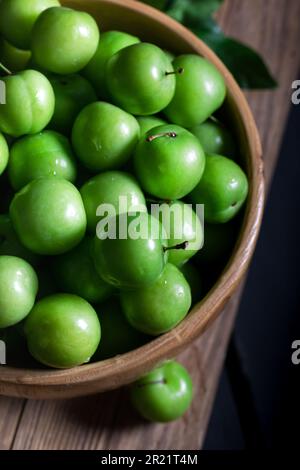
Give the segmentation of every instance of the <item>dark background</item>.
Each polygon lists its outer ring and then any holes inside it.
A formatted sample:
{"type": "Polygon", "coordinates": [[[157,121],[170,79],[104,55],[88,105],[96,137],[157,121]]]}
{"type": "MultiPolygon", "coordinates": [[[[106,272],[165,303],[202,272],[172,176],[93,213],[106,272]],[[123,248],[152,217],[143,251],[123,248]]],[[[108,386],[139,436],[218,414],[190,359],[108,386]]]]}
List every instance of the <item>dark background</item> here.
{"type": "Polygon", "coordinates": [[[229,449],[295,447],[299,444],[297,426],[300,421],[300,365],[293,365],[291,361],[292,350],[291,345],[294,340],[300,340],[300,210],[300,106],[292,106],[274,178],[267,202],[263,225],[255,254],[248,277],[231,342],[229,348],[206,438],[204,449],[229,449]]]}

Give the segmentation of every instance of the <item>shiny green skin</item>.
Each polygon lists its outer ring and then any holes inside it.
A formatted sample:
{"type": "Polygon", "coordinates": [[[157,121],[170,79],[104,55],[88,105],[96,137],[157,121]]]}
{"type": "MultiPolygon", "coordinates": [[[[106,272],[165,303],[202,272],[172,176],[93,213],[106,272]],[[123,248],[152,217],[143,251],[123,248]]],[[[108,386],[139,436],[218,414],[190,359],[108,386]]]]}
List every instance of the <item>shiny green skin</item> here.
{"type": "Polygon", "coordinates": [[[118,171],[110,171],[101,173],[87,181],[80,190],[87,217],[87,226],[89,231],[94,234],[96,229],[97,222],[101,219],[100,215],[96,216],[97,208],[102,204],[110,204],[115,208],[116,214],[120,214],[120,208],[122,212],[126,212],[130,209],[139,211],[140,212],[147,211],[145,198],[135,178],[129,173],[118,171]],[[127,207],[122,208],[119,207],[120,197],[125,198],[125,203],[127,200],[127,207]]]}
{"type": "Polygon", "coordinates": [[[200,204],[204,204],[204,212],[205,220],[210,223],[225,223],[232,219],[238,212],[244,203],[248,193],[248,183],[246,175],[240,167],[233,161],[223,156],[217,155],[206,155],[206,164],[204,173],[200,182],[192,192],[189,197],[193,203],[200,204]]]}
{"type": "Polygon", "coordinates": [[[33,357],[40,362],[51,367],[58,368],[69,368],[80,365],[89,361],[91,357],[95,352],[99,344],[101,336],[101,329],[99,320],[95,311],[91,305],[83,299],[77,296],[69,294],[56,294],[45,298],[40,301],[35,305],[27,319],[25,325],[25,333],[29,350],[33,357]]]}
{"type": "Polygon", "coordinates": [[[100,35],[98,26],[92,16],[87,13],[73,10],[68,8],[59,7],[48,9],[41,14],[36,22],[32,32],[31,47],[34,61],[43,68],[51,72],[64,75],[76,73],[83,69],[88,63],[96,52],[98,46],[100,35]]]}
{"type": "Polygon", "coordinates": [[[77,174],[76,165],[72,150],[67,138],[53,131],[43,131],[41,133],[25,137],[15,142],[11,148],[8,170],[11,185],[17,191],[33,180],[45,176],[58,176],[74,183],[77,174]]]}
{"type": "Polygon", "coordinates": [[[167,210],[165,216],[163,216],[163,211],[158,214],[160,222],[161,222],[166,232],[169,247],[173,247],[184,242],[188,242],[187,248],[169,250],[169,255],[168,262],[173,264],[178,267],[179,267],[189,260],[193,256],[194,256],[201,247],[203,243],[203,231],[201,223],[198,217],[189,204],[186,204],[181,201],[175,201],[160,207],[167,210]],[[168,210],[172,211],[169,214],[168,210]]]}
{"type": "Polygon", "coordinates": [[[97,102],[89,105],[82,110],[75,122],[72,133],[72,141],[74,149],[78,157],[86,168],[96,171],[102,171],[119,168],[127,162],[131,155],[139,139],[140,132],[138,123],[134,117],[121,109],[111,104],[103,102],[97,102]]]}
{"type": "Polygon", "coordinates": [[[194,126],[190,130],[199,140],[205,152],[209,154],[217,154],[226,156],[232,159],[236,154],[236,146],[233,137],[224,125],[215,120],[210,119],[205,122],[201,124],[194,126]]]}
{"type": "Polygon", "coordinates": [[[1,131],[13,137],[20,137],[26,134],[34,134],[39,132],[44,129],[52,117],[54,110],[55,101],[53,89],[49,81],[44,75],[37,71],[33,70],[27,70],[17,74],[4,77],[1,79],[5,82],[6,90],[6,104],[0,106],[0,131],[1,131]]]}
{"type": "Polygon", "coordinates": [[[78,244],[84,236],[86,228],[86,216],[82,200],[79,192],[73,184],[66,180],[53,176],[49,176],[32,181],[16,194],[10,206],[10,215],[13,225],[18,236],[24,246],[35,253],[45,255],[50,255],[61,254],[70,250],[78,244]]]}
{"type": "Polygon", "coordinates": [[[97,312],[99,316],[101,324],[102,336],[100,344],[97,351],[93,357],[93,361],[97,361],[111,358],[117,355],[122,354],[135,349],[144,344],[149,338],[132,327],[127,321],[122,311],[119,299],[117,296],[113,296],[108,300],[97,308],[97,312]]]}
{"type": "Polygon", "coordinates": [[[29,263],[22,259],[14,256],[0,256],[0,328],[6,328],[16,324],[22,320],[28,315],[34,304],[38,288],[38,279],[36,273],[29,263]]]}
{"type": "Polygon", "coordinates": [[[32,265],[36,264],[38,260],[38,256],[34,254],[23,246],[19,240],[16,234],[11,221],[7,214],[0,214],[0,256],[4,255],[15,256],[24,259],[32,265]]]}
{"type": "Polygon", "coordinates": [[[165,423],[178,419],[186,412],[192,402],[193,394],[193,385],[190,375],[184,367],[175,361],[169,361],[142,377],[132,385],[130,391],[132,404],[136,409],[146,420],[165,423]]]}
{"type": "Polygon", "coordinates": [[[107,62],[106,73],[107,86],[114,102],[119,106],[129,112],[135,115],[151,115],[159,112],[165,108],[173,98],[175,90],[175,78],[174,74],[166,75],[166,72],[172,72],[173,68],[171,62],[160,48],[152,44],[144,43],[140,43],[128,47],[118,52],[107,62]]]}
{"type": "Polygon", "coordinates": [[[167,122],[160,118],[156,116],[140,116],[136,118],[138,122],[140,127],[140,135],[142,136],[155,127],[167,124],[167,122]]]}
{"type": "MultiPolygon", "coordinates": [[[[161,231],[161,226],[157,220],[146,213],[139,213],[135,215],[121,214],[111,220],[116,225],[116,238],[111,238],[100,239],[101,232],[98,229],[94,247],[94,260],[97,271],[104,281],[116,287],[126,289],[133,289],[153,283],[159,277],[163,270],[167,258],[163,248],[163,243],[160,237],[161,231]],[[130,236],[130,228],[135,222],[148,229],[148,238],[139,237],[135,239],[130,236]],[[125,225],[125,233],[123,238],[119,238],[119,227],[125,225]],[[157,234],[153,235],[152,229],[154,232],[157,228],[157,234]]],[[[103,229],[104,235],[107,231],[107,227],[103,229]]]]}
{"type": "Polygon", "coordinates": [[[92,303],[98,303],[103,301],[112,294],[113,288],[102,280],[96,271],[93,260],[93,238],[85,238],[82,242],[71,251],[56,258],[54,262],[54,272],[57,283],[61,291],[77,295],[92,303]]]}
{"type": "Polygon", "coordinates": [[[55,108],[53,116],[49,124],[49,128],[53,129],[66,135],[70,135],[75,120],[82,109],[91,103],[97,101],[97,98],[94,90],[90,83],[84,78],[77,74],[66,76],[53,76],[49,78],[53,88],[55,96],[55,108]]]}
{"type": "Polygon", "coordinates": [[[31,56],[31,52],[17,48],[8,42],[4,38],[0,38],[0,61],[9,71],[14,72],[18,72],[25,69],[28,65],[31,56]]]}
{"type": "Polygon", "coordinates": [[[108,31],[101,34],[101,41],[100,41],[96,52],[91,60],[82,72],[83,75],[91,82],[100,98],[105,100],[109,98],[109,93],[106,84],[105,70],[107,61],[116,53],[122,49],[129,46],[141,42],[138,38],[124,32],[116,31],[108,31]]]}
{"type": "Polygon", "coordinates": [[[176,125],[169,124],[154,128],[141,138],[135,150],[134,158],[135,172],[142,188],[150,194],[158,198],[167,200],[180,199],[190,193],[194,187],[198,184],[203,173],[205,164],[205,156],[202,148],[197,138],[192,134],[186,130],[176,125]],[[155,135],[168,133],[175,132],[177,137],[163,136],[154,139],[151,142],[147,141],[147,137],[155,135]]]}
{"type": "Polygon", "coordinates": [[[0,175],[3,173],[7,166],[9,157],[9,149],[6,140],[2,134],[0,132],[0,175]]]}
{"type": "Polygon", "coordinates": [[[30,41],[33,27],[40,14],[47,8],[56,7],[60,5],[59,0],[2,0],[0,3],[0,32],[5,38],[7,40],[16,47],[23,49],[30,49],[30,41]]]}
{"type": "Polygon", "coordinates": [[[168,263],[165,267],[160,277],[152,284],[133,291],[125,291],[121,293],[121,304],[126,317],[129,323],[138,330],[144,333],[155,336],[159,335],[171,330],[185,318],[191,306],[191,292],[190,287],[184,276],[177,267],[172,264],[168,263]]]}
{"type": "Polygon", "coordinates": [[[197,269],[193,264],[189,263],[185,263],[184,265],[180,267],[180,270],[189,284],[191,290],[192,300],[192,304],[196,304],[199,300],[200,301],[203,295],[203,282],[201,277],[197,269]]]}
{"type": "Polygon", "coordinates": [[[164,112],[170,121],[187,128],[194,126],[203,122],[221,106],[226,96],[226,89],[224,80],[222,76],[215,66],[205,59],[199,56],[190,54],[191,55],[182,55],[176,58],[173,62],[173,66],[175,70],[182,68],[184,72],[176,75],[176,91],[173,99],[164,112]]]}
{"type": "Polygon", "coordinates": [[[232,249],[237,238],[237,229],[235,221],[224,224],[211,224],[205,223],[204,228],[204,245],[200,251],[198,252],[196,257],[198,262],[202,265],[209,266],[217,263],[224,262],[224,259],[229,256],[232,249]]]}

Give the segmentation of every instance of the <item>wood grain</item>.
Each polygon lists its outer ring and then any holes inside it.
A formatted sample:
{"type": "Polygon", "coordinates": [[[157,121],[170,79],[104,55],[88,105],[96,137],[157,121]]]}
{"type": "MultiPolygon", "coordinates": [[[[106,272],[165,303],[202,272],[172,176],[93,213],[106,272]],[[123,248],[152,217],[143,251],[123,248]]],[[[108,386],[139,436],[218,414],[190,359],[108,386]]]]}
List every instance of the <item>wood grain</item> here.
{"type": "MultiPolygon", "coordinates": [[[[18,449],[77,448],[90,449],[149,449],[153,448],[180,449],[199,448],[203,441],[228,341],[234,320],[239,299],[237,295],[231,302],[226,311],[207,331],[203,336],[178,358],[190,368],[195,384],[195,397],[192,408],[182,420],[167,426],[146,424],[133,414],[126,400],[126,389],[93,397],[66,401],[48,402],[28,401],[18,426],[18,420],[22,411],[22,401],[0,398],[0,442],[2,447],[8,448],[14,441],[13,448],[18,449]]],[[[297,49],[300,42],[300,33],[298,22],[300,15],[300,1],[294,0],[227,0],[218,15],[226,32],[252,45],[261,51],[267,59],[271,69],[280,82],[280,86],[276,92],[264,92],[246,93],[256,118],[262,138],[267,179],[270,183],[290,103],[291,83],[297,76],[299,69],[299,55],[297,49]]]]}
{"type": "Polygon", "coordinates": [[[24,407],[26,402],[27,401],[13,398],[1,397],[0,400],[0,450],[8,450],[12,446],[17,427],[21,418],[24,407]]]}

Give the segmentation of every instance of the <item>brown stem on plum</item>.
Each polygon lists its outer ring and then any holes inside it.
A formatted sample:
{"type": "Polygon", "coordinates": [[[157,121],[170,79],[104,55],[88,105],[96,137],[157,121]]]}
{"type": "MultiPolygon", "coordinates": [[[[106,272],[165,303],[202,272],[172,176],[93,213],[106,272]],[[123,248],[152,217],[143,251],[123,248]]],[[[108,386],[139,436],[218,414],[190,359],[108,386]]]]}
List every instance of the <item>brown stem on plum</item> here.
{"type": "Polygon", "coordinates": [[[175,250],[182,249],[187,249],[187,248],[189,244],[188,240],[174,246],[168,247],[163,247],[163,251],[165,252],[170,250],[177,249],[175,250]]]}
{"type": "Polygon", "coordinates": [[[160,379],[162,380],[151,381],[142,383],[137,385],[138,388],[142,388],[149,385],[153,385],[160,384],[164,385],[168,383],[167,382],[166,379],[160,379]]]}
{"type": "Polygon", "coordinates": [[[184,68],[181,67],[173,71],[169,72],[165,72],[166,77],[167,76],[172,75],[176,74],[175,75],[179,74],[180,75],[184,72],[184,68]]]}
{"type": "Polygon", "coordinates": [[[162,133],[154,135],[148,136],[146,139],[147,142],[151,142],[156,139],[162,137],[168,137],[173,138],[177,137],[177,134],[174,132],[164,132],[166,133],[162,133]]]}
{"type": "Polygon", "coordinates": [[[6,73],[9,75],[12,75],[12,72],[7,68],[0,62],[0,69],[1,69],[6,73]]]}

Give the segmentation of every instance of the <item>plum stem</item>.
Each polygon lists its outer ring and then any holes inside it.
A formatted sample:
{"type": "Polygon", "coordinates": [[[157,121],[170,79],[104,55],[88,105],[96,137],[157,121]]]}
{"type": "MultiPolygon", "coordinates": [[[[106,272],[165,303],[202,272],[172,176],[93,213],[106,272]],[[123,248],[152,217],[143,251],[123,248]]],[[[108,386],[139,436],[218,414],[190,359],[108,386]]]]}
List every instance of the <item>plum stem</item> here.
{"type": "Polygon", "coordinates": [[[12,75],[12,72],[7,68],[0,62],[0,68],[9,75],[12,75]]]}
{"type": "Polygon", "coordinates": [[[156,139],[162,137],[168,137],[173,138],[177,137],[177,134],[174,132],[164,132],[166,133],[162,133],[154,135],[148,136],[146,139],[147,142],[151,142],[156,139]]]}
{"type": "Polygon", "coordinates": [[[165,74],[167,76],[175,74],[179,74],[179,75],[183,73],[184,72],[184,68],[181,67],[175,70],[170,72],[166,71],[165,74]]]}
{"type": "Polygon", "coordinates": [[[187,249],[189,242],[187,241],[185,241],[181,243],[174,246],[168,247],[163,247],[164,252],[169,251],[167,250],[177,249],[175,250],[182,249],[187,249]]]}
{"type": "Polygon", "coordinates": [[[146,382],[139,384],[137,384],[138,389],[139,388],[142,388],[149,385],[163,384],[164,386],[167,382],[166,379],[161,379],[159,380],[146,382]]]}

